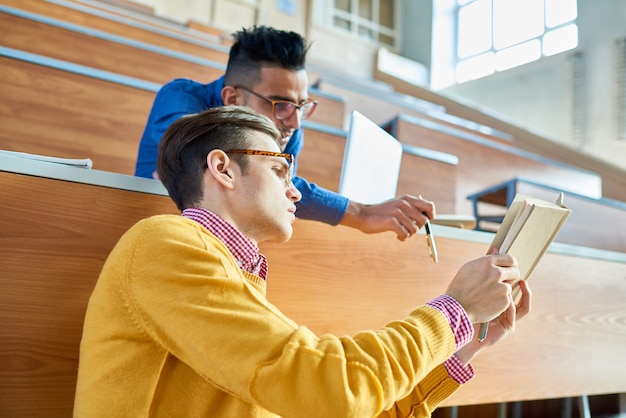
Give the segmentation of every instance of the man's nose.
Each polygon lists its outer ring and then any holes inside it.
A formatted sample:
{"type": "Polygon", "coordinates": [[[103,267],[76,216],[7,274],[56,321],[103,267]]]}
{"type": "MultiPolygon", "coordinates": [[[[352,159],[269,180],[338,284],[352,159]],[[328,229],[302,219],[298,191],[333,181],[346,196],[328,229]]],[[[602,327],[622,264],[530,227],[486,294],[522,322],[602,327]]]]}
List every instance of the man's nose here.
{"type": "Polygon", "coordinates": [[[297,189],[293,182],[290,182],[288,189],[288,198],[294,202],[297,202],[301,200],[302,196],[301,192],[297,189]]]}
{"type": "Polygon", "coordinates": [[[284,119],[280,121],[282,125],[290,129],[295,130],[300,128],[301,124],[301,113],[299,110],[295,110],[289,117],[284,119]]]}

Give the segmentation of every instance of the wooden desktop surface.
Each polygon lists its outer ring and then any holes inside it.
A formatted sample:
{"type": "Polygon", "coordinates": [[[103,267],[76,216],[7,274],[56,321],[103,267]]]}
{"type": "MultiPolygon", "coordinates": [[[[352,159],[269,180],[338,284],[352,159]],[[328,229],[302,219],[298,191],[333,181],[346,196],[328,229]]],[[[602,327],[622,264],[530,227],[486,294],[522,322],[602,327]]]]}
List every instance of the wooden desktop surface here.
{"type": "MultiPolygon", "coordinates": [[[[138,220],[157,213],[178,213],[167,196],[43,177],[0,170],[0,206],[2,225],[0,236],[0,341],[0,416],[71,416],[83,316],[90,294],[106,256],[124,231],[138,220]]],[[[445,403],[455,405],[626,392],[622,351],[626,343],[626,310],[622,301],[626,290],[626,258],[624,254],[563,247],[564,254],[548,253],[531,278],[535,299],[534,310],[507,341],[480,356],[474,364],[478,376],[445,403]]],[[[384,326],[390,320],[404,317],[412,308],[445,291],[448,281],[465,261],[485,253],[491,235],[433,225],[441,262],[435,265],[429,257],[422,233],[405,243],[398,242],[393,234],[366,235],[348,228],[298,220],[294,226],[294,238],[284,245],[264,244],[262,250],[270,260],[268,298],[292,318],[320,334],[329,332],[341,335],[384,326]]],[[[132,177],[119,175],[120,183],[132,177]]],[[[87,170],[74,172],[85,177],[87,170]]]]}

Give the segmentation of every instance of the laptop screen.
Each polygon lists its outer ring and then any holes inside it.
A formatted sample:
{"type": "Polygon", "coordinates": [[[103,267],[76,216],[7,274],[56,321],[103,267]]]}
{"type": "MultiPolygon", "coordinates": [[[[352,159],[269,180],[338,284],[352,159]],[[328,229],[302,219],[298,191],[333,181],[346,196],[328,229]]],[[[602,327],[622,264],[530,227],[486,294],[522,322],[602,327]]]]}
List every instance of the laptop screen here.
{"type": "Polygon", "coordinates": [[[379,203],[396,197],[396,193],[402,157],[402,144],[391,135],[375,123],[355,110],[351,116],[344,156],[339,188],[340,194],[356,202],[368,204],[379,203]]]}

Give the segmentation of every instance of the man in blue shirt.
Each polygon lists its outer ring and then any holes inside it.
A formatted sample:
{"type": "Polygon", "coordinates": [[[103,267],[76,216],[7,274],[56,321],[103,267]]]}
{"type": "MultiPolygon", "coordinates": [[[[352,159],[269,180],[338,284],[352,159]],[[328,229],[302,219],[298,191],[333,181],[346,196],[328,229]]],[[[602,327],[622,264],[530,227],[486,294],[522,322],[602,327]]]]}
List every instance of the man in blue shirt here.
{"type": "MultiPolygon", "coordinates": [[[[163,86],[157,94],[140,143],[135,175],[148,178],[156,178],[155,169],[159,142],[166,129],[181,116],[202,111],[216,106],[243,105],[271,118],[282,134],[280,145],[282,151],[297,156],[303,147],[303,133],[300,121],[313,113],[318,103],[308,99],[308,79],[305,68],[305,57],[309,46],[304,38],[297,33],[278,30],[268,27],[260,26],[235,32],[225,75],[209,84],[204,84],[188,79],[176,79],[163,86]]],[[[401,241],[412,235],[436,214],[434,204],[414,196],[407,195],[378,204],[370,205],[352,201],[334,192],[327,190],[296,176],[292,181],[302,195],[296,211],[298,218],[320,221],[332,225],[342,224],[369,233],[393,231],[401,241]]]]}

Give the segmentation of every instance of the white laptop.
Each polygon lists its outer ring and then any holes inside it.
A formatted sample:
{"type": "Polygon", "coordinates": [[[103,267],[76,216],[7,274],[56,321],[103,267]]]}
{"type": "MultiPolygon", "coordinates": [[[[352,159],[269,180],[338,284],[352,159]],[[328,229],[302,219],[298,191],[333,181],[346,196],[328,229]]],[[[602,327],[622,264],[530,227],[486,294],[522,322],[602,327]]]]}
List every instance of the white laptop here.
{"type": "MultiPolygon", "coordinates": [[[[356,202],[371,204],[376,204],[396,197],[397,188],[403,152],[402,145],[399,141],[375,123],[357,111],[353,111],[348,132],[338,193],[356,202]]],[[[476,217],[467,215],[447,214],[439,214],[430,222],[434,224],[467,229],[473,229],[476,224],[476,217]]]]}
{"type": "Polygon", "coordinates": [[[402,157],[402,144],[382,128],[359,112],[353,111],[348,132],[338,193],[356,202],[371,204],[379,203],[396,197],[396,193],[402,157]]]}

